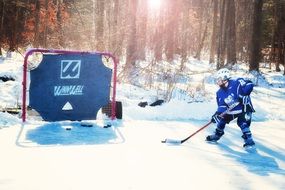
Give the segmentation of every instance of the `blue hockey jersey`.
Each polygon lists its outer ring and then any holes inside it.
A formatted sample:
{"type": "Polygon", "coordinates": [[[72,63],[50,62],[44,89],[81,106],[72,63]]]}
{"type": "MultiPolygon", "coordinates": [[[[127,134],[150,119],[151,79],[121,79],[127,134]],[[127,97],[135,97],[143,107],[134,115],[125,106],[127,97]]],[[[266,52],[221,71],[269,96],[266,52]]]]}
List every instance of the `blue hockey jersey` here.
{"type": "Polygon", "coordinates": [[[249,101],[247,105],[243,105],[242,102],[241,98],[244,96],[249,96],[252,91],[254,85],[250,80],[246,80],[242,78],[237,78],[239,79],[230,79],[228,82],[228,86],[223,88],[219,89],[216,94],[216,98],[218,106],[217,113],[221,113],[225,111],[226,111],[229,106],[236,102],[240,103],[227,114],[238,114],[243,112],[243,111],[245,107],[247,111],[254,112],[254,110],[250,97],[249,97],[249,101]]]}

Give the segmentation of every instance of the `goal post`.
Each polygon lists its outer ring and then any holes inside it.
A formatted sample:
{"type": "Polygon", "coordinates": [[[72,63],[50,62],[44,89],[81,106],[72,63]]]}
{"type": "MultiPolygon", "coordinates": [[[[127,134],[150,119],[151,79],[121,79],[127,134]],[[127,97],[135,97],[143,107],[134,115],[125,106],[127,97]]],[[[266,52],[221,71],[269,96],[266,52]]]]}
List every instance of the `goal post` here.
{"type": "Polygon", "coordinates": [[[43,54],[43,58],[38,67],[30,71],[30,75],[31,81],[29,89],[30,106],[41,114],[44,120],[50,121],[71,120],[79,120],[96,119],[98,110],[107,103],[111,102],[111,118],[113,121],[116,117],[116,94],[117,68],[118,60],[111,53],[105,52],[89,52],[65,50],[49,49],[34,48],[28,50],[25,54],[23,67],[22,96],[22,122],[26,122],[27,112],[27,91],[28,86],[27,82],[28,78],[28,69],[29,57],[35,53],[39,53],[43,54]],[[112,58],[113,62],[113,68],[111,69],[107,67],[103,64],[102,57],[112,58]],[[85,110],[84,108],[89,109],[91,110],[85,110]],[[112,92],[110,89],[112,86],[112,92]]]}

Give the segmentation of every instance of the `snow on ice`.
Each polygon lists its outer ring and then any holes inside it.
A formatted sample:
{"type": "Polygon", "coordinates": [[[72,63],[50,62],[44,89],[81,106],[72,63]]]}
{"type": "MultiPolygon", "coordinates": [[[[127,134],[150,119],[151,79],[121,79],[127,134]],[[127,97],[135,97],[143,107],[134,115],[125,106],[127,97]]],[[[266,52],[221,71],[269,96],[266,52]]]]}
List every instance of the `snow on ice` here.
{"type": "MultiPolygon", "coordinates": [[[[109,128],[103,128],[104,123],[100,114],[98,121],[89,121],[94,127],[84,127],[78,122],[65,121],[50,123],[29,118],[27,122],[23,125],[19,116],[4,112],[0,112],[0,190],[16,190],[20,189],[35,190],[72,190],[92,190],[96,189],[105,190],[135,190],[158,189],[168,190],[179,189],[274,189],[278,190],[285,189],[285,155],[284,140],[285,132],[284,128],[285,116],[285,78],[282,74],[263,68],[258,83],[252,94],[253,102],[256,110],[251,127],[256,143],[257,150],[254,154],[246,152],[242,147],[241,133],[235,122],[228,125],[222,138],[216,145],[205,143],[205,136],[214,131],[214,125],[210,126],[179,146],[170,146],[160,142],[166,138],[183,139],[207,123],[210,117],[216,108],[215,97],[216,86],[211,80],[211,76],[204,73],[197,75],[195,79],[205,78],[205,87],[207,94],[197,96],[196,101],[188,99],[178,91],[171,101],[155,107],[147,106],[143,108],[138,106],[141,101],[153,102],[157,97],[157,92],[125,84],[118,84],[117,99],[123,102],[123,120],[113,121],[113,126],[109,128]]],[[[0,61],[0,76],[14,77],[15,81],[0,82],[0,108],[14,107],[21,103],[22,57],[15,54],[12,59],[5,59],[0,61]]],[[[211,70],[211,66],[206,63],[192,59],[188,62],[192,71],[211,70]]],[[[241,65],[235,69],[234,75],[252,77],[241,65]]]]}

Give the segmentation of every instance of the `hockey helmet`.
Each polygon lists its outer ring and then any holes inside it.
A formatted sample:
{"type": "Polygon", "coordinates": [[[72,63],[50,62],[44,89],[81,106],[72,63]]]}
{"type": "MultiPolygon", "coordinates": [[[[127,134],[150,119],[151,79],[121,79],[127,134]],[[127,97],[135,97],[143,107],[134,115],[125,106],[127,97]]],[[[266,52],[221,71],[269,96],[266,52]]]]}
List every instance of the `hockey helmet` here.
{"type": "Polygon", "coordinates": [[[216,74],[216,77],[217,81],[222,80],[229,80],[230,78],[230,73],[229,69],[225,68],[220,69],[216,74]]]}

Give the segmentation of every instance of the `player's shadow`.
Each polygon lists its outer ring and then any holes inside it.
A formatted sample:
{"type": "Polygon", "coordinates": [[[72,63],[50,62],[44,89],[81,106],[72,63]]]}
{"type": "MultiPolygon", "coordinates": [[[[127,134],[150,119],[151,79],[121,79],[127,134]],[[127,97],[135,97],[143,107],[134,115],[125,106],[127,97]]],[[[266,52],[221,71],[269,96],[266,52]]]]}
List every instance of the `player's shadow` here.
{"type": "Polygon", "coordinates": [[[226,153],[224,155],[230,158],[233,158],[238,162],[246,167],[248,171],[256,174],[262,176],[267,176],[271,174],[272,173],[285,175],[285,170],[279,167],[279,166],[274,157],[273,157],[262,155],[257,151],[259,150],[251,150],[251,152],[246,152],[233,150],[231,147],[223,144],[222,143],[219,147],[226,153]]]}

